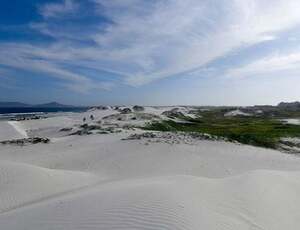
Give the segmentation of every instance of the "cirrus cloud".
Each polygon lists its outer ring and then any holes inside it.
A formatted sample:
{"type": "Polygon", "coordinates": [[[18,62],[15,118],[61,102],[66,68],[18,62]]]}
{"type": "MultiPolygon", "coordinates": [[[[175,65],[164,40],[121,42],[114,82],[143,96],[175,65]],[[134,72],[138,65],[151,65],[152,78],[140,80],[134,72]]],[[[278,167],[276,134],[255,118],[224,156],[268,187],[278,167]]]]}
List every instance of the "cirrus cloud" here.
{"type": "Polygon", "coordinates": [[[48,3],[40,6],[39,9],[39,13],[45,18],[54,18],[63,16],[67,14],[77,12],[75,11],[79,8],[79,4],[77,3],[73,0],[63,0],[63,2],[57,3],[48,3]]]}
{"type": "MultiPolygon", "coordinates": [[[[87,91],[94,88],[110,89],[114,84],[126,84],[132,86],[141,86],[162,79],[186,74],[202,68],[205,69],[209,64],[234,52],[264,42],[270,42],[277,39],[284,32],[300,25],[300,2],[296,0],[274,0],[271,5],[269,0],[185,0],[156,0],[152,1],[142,0],[87,0],[95,15],[93,27],[86,26],[91,22],[85,20],[80,21],[80,8],[85,3],[74,0],[64,0],[56,3],[48,3],[39,7],[39,12],[43,17],[42,21],[32,22],[29,27],[41,34],[51,37],[51,42],[44,43],[10,42],[0,43],[0,65],[8,66],[29,71],[38,71],[64,80],[68,89],[79,91],[87,91]],[[97,79],[91,77],[88,72],[84,74],[78,73],[65,66],[97,71],[97,79]],[[66,23],[73,12],[78,12],[76,20],[71,23],[66,23]]],[[[274,70],[290,68],[291,63],[274,58],[270,60],[263,60],[252,66],[239,69],[235,66],[228,66],[230,75],[241,75],[243,71],[251,73],[250,69],[255,69],[274,64],[274,70]]]]}

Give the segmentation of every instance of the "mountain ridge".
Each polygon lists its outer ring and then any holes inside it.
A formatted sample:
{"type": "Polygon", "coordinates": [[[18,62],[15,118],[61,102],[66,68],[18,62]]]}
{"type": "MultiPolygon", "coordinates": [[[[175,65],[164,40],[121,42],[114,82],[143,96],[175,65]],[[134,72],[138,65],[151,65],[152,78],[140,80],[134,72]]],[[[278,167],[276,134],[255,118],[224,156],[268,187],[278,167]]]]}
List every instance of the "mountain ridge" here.
{"type": "Polygon", "coordinates": [[[41,104],[29,104],[18,102],[0,102],[0,108],[24,108],[28,107],[39,108],[58,108],[75,107],[82,107],[80,106],[66,105],[58,103],[59,102],[52,102],[41,104]]]}

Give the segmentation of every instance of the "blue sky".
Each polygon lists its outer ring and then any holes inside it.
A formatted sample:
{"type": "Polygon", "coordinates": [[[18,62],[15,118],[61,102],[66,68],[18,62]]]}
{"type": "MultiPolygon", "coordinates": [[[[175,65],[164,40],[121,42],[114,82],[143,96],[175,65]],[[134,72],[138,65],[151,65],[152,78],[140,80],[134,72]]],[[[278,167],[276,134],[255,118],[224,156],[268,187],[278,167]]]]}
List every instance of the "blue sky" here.
{"type": "Polygon", "coordinates": [[[156,105],[178,104],[201,105],[234,105],[275,104],[281,101],[289,101],[300,100],[300,1],[292,0],[165,0],[2,0],[0,4],[0,101],[18,101],[34,103],[41,103],[51,101],[80,105],[107,104],[133,104],[156,105]]]}

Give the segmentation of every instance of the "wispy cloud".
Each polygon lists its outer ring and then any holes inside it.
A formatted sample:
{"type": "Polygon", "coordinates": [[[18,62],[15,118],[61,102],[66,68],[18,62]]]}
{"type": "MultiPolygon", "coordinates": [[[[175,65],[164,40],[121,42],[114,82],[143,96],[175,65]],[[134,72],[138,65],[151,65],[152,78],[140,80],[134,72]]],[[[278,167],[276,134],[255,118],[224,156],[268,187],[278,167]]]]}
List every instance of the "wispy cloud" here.
{"type": "Polygon", "coordinates": [[[0,56],[0,63],[3,65],[11,68],[20,69],[33,72],[42,73],[46,74],[51,77],[66,81],[63,85],[70,89],[78,92],[85,93],[93,89],[99,89],[108,90],[112,88],[113,84],[111,83],[91,80],[88,76],[82,75],[64,68],[63,61],[68,59],[69,53],[66,57],[59,54],[55,54],[55,48],[47,50],[44,48],[37,48],[31,45],[25,45],[13,43],[9,43],[7,44],[2,44],[0,47],[0,51],[3,55],[0,56]]]}
{"type": "Polygon", "coordinates": [[[100,46],[110,50],[108,57],[113,61],[125,63],[132,68],[125,74],[129,76],[126,80],[129,85],[141,85],[159,79],[186,72],[204,66],[210,62],[229,53],[235,49],[267,41],[276,39],[277,34],[295,26],[300,23],[300,16],[298,12],[300,2],[292,0],[286,1],[279,0],[273,1],[271,5],[266,1],[247,0],[243,1],[202,1],[192,0],[182,1],[178,0],[168,1],[155,1],[151,3],[142,1],[126,1],[121,4],[115,2],[99,0],[100,5],[105,7],[106,13],[115,23],[107,28],[105,33],[95,34],[95,40],[100,46]]]}
{"type": "MultiPolygon", "coordinates": [[[[110,78],[103,81],[100,72],[104,71],[122,77],[121,82],[132,86],[140,86],[161,79],[181,75],[198,70],[205,69],[208,64],[237,50],[263,42],[269,42],[275,39],[287,30],[300,25],[300,2],[296,0],[274,0],[271,5],[269,0],[207,0],[203,1],[195,0],[155,0],[151,1],[143,0],[89,0],[97,17],[105,20],[110,23],[100,23],[92,28],[87,29],[88,22],[77,24],[75,30],[65,23],[69,15],[79,11],[82,6],[82,2],[71,0],[65,0],[58,3],[49,3],[39,7],[39,11],[45,20],[30,23],[30,28],[35,30],[54,39],[51,43],[44,44],[12,43],[0,43],[0,64],[16,68],[47,73],[56,78],[65,79],[67,88],[78,91],[86,91],[92,88],[111,88],[110,78]],[[99,81],[92,80],[89,74],[81,74],[66,68],[66,65],[99,71],[99,81]]],[[[261,60],[256,64],[246,70],[232,68],[231,75],[239,75],[252,69],[264,68],[258,66],[273,65],[274,70],[290,67],[291,63],[275,59],[261,60]]]]}
{"type": "Polygon", "coordinates": [[[52,18],[64,16],[64,15],[76,12],[76,11],[79,7],[79,4],[75,2],[73,1],[75,0],[63,0],[63,2],[59,3],[48,3],[43,5],[39,7],[39,11],[41,15],[45,18],[52,18]]]}
{"type": "Polygon", "coordinates": [[[282,75],[300,75],[300,51],[293,51],[295,52],[285,54],[281,54],[277,53],[264,57],[247,64],[243,66],[230,69],[226,74],[228,77],[235,78],[252,77],[282,75]]]}

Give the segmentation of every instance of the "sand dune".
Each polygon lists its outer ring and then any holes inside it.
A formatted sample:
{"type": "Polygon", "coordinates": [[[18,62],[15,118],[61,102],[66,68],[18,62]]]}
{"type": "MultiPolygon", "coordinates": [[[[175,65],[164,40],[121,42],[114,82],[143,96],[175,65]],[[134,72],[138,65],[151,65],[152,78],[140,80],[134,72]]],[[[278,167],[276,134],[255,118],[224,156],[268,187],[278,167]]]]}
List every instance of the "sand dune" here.
{"type": "Polygon", "coordinates": [[[21,209],[15,212],[4,214],[0,219],[0,224],[6,229],[54,229],[58,230],[93,229],[101,229],[105,230],[114,229],[150,229],[154,230],[171,229],[193,230],[198,229],[217,230],[266,229],[295,229],[300,223],[300,208],[298,204],[300,188],[300,174],[271,171],[255,171],[249,173],[229,178],[217,179],[200,178],[188,176],[177,176],[124,181],[112,183],[88,189],[83,192],[65,196],[53,201],[42,203],[21,209]],[[22,218],[22,222],[12,221],[22,218]]]}
{"type": "Polygon", "coordinates": [[[27,135],[26,131],[22,128],[20,123],[11,121],[0,121],[0,141],[12,139],[15,139],[27,137],[27,135]]]}
{"type": "Polygon", "coordinates": [[[300,119],[283,119],[282,121],[288,124],[299,125],[300,125],[300,119]]]}
{"type": "MultiPolygon", "coordinates": [[[[24,130],[31,133],[48,135],[51,140],[49,144],[40,144],[20,146],[12,145],[0,145],[0,230],[44,230],[121,229],[160,230],[164,229],[177,230],[194,230],[198,229],[217,230],[286,230],[298,230],[300,225],[300,157],[281,153],[277,151],[220,141],[195,140],[191,144],[166,142],[162,141],[150,142],[146,140],[122,140],[132,134],[144,132],[141,130],[120,128],[120,133],[63,136],[59,129],[65,127],[80,127],[83,117],[89,118],[92,113],[96,120],[87,119],[89,124],[104,124],[103,117],[118,113],[114,110],[110,109],[61,116],[38,120],[23,121],[18,124],[19,131],[6,122],[0,122],[0,137],[5,137],[18,138],[24,130]]],[[[144,110],[158,116],[163,110],[170,110],[170,107],[156,109],[152,107],[144,110]]],[[[110,123],[121,124],[122,121],[111,119],[110,123]]]]}
{"type": "Polygon", "coordinates": [[[22,123],[21,123],[17,121],[8,121],[9,124],[20,134],[23,138],[27,138],[28,136],[26,131],[22,123]]]}
{"type": "Polygon", "coordinates": [[[22,206],[31,202],[35,202],[41,199],[74,189],[82,187],[96,182],[98,179],[93,175],[88,173],[57,170],[52,170],[27,164],[5,162],[1,161],[0,166],[0,213],[12,209],[22,206]]]}
{"type": "Polygon", "coordinates": [[[251,116],[251,114],[240,111],[242,110],[236,109],[238,110],[234,110],[226,113],[223,115],[226,117],[243,116],[251,116]]]}

